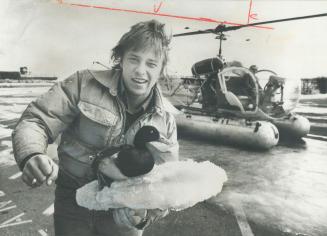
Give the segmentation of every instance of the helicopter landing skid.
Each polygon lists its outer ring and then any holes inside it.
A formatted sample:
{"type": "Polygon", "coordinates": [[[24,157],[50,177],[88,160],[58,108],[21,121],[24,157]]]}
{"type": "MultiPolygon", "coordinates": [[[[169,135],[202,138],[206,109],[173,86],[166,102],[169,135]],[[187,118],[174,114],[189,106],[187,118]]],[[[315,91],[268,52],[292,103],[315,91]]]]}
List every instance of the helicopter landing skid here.
{"type": "Polygon", "coordinates": [[[180,105],[175,107],[178,107],[176,108],[182,111],[186,114],[190,115],[194,114],[199,115],[204,115],[212,117],[223,118],[230,118],[228,119],[237,118],[235,119],[240,118],[248,120],[255,120],[254,118],[250,118],[245,115],[241,116],[238,112],[232,110],[219,108],[215,110],[206,109],[195,107],[180,105]]]}

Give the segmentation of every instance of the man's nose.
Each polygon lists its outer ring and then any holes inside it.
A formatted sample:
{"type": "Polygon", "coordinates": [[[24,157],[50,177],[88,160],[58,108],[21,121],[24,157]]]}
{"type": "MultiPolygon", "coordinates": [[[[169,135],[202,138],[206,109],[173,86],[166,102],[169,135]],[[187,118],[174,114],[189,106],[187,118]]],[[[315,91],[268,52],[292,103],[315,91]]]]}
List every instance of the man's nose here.
{"type": "Polygon", "coordinates": [[[146,67],[144,63],[139,63],[136,67],[135,72],[137,76],[144,76],[146,73],[146,67]]]}

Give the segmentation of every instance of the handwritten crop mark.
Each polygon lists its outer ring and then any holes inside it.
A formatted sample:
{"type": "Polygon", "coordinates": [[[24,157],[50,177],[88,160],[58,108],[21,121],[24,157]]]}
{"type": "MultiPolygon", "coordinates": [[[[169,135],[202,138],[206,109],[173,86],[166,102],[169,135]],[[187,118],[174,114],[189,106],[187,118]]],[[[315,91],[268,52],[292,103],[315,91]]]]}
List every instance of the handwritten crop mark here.
{"type": "Polygon", "coordinates": [[[160,2],[159,6],[157,8],[155,3],[154,7],[154,13],[158,13],[163,3],[164,2],[160,2]]]}
{"type": "Polygon", "coordinates": [[[252,0],[250,0],[250,2],[248,14],[247,24],[251,23],[250,22],[250,19],[258,20],[257,15],[259,14],[255,13],[252,13],[252,0]]]}
{"type": "MultiPolygon", "coordinates": [[[[59,4],[64,4],[76,7],[92,8],[112,11],[116,11],[123,12],[140,14],[149,15],[159,16],[173,18],[187,20],[199,21],[204,22],[219,24],[223,24],[235,26],[240,26],[245,25],[247,24],[235,23],[236,22],[223,21],[215,19],[203,17],[192,17],[188,16],[176,15],[164,13],[159,13],[160,8],[162,7],[163,2],[160,2],[159,6],[154,5],[154,12],[135,10],[123,8],[115,8],[102,6],[94,5],[83,4],[73,3],[65,3],[64,0],[58,0],[56,1],[61,3],[59,4]]],[[[255,26],[249,26],[251,27],[261,29],[273,29],[272,27],[266,26],[262,26],[259,25],[255,26]]],[[[256,15],[256,14],[249,14],[250,15],[251,15],[254,20],[256,15]]],[[[252,6],[252,0],[250,5],[252,6]]],[[[251,13],[251,9],[248,11],[251,13]]]]}

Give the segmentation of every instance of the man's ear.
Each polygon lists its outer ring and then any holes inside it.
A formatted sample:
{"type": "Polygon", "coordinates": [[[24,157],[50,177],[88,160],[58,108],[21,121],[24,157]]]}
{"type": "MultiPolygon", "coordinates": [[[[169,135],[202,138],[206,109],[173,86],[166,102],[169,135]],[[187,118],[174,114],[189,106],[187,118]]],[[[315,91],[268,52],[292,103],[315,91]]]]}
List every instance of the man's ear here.
{"type": "Polygon", "coordinates": [[[162,66],[160,74],[160,78],[165,78],[167,76],[167,72],[166,67],[162,66]]]}
{"type": "Polygon", "coordinates": [[[117,65],[121,70],[123,67],[123,61],[124,55],[121,55],[119,58],[119,63],[117,65]]]}

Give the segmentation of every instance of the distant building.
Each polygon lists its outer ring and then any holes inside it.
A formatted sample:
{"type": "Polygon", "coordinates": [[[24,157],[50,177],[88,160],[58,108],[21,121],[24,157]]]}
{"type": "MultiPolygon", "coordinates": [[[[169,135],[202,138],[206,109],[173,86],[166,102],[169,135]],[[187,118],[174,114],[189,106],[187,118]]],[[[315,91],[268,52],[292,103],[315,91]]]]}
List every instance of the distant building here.
{"type": "Polygon", "coordinates": [[[16,71],[0,71],[0,80],[4,80],[8,79],[13,80],[19,80],[21,79],[21,75],[20,72],[16,71]]]}
{"type": "Polygon", "coordinates": [[[314,78],[307,78],[301,79],[301,93],[304,94],[312,94],[323,93],[323,94],[327,93],[327,77],[318,77],[314,78]]]}
{"type": "Polygon", "coordinates": [[[18,80],[16,81],[25,80],[57,80],[57,77],[53,76],[34,76],[29,72],[27,67],[25,65],[24,67],[20,67],[20,70],[18,71],[0,71],[0,81],[3,80],[18,80]]]}

